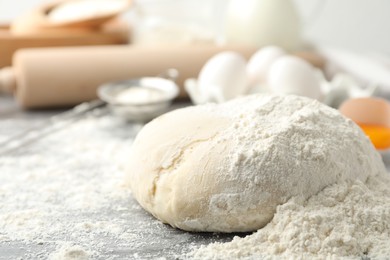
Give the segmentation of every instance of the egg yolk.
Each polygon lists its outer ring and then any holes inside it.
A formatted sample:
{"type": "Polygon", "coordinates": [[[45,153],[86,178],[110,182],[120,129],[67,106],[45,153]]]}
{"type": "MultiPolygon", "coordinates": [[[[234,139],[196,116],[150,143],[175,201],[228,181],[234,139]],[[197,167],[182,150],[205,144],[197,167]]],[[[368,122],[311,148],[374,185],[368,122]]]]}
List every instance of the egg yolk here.
{"type": "Polygon", "coordinates": [[[377,125],[362,124],[358,123],[358,124],[369,138],[377,149],[381,150],[390,148],[390,127],[383,126],[377,125]]]}

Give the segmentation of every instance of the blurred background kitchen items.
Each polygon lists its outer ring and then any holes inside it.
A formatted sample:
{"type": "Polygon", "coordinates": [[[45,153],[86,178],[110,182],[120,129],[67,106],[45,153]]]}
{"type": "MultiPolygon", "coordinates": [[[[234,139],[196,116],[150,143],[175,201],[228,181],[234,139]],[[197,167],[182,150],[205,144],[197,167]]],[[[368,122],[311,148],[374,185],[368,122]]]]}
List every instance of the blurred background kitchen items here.
{"type": "Polygon", "coordinates": [[[346,73],[335,73],[331,80],[326,80],[321,72],[320,76],[321,78],[321,86],[323,90],[326,94],[323,100],[324,103],[334,108],[339,108],[342,103],[346,100],[353,98],[358,98],[374,96],[376,94],[378,94],[378,86],[374,85],[363,86],[361,82],[360,83],[353,77],[346,73]]]}
{"type": "Polygon", "coordinates": [[[219,0],[200,0],[196,1],[190,0],[144,0],[135,2],[134,9],[134,25],[133,40],[135,44],[187,44],[189,43],[208,44],[217,42],[221,35],[221,27],[224,20],[216,21],[216,17],[223,18],[223,8],[220,8],[223,1],[219,0]]]}
{"type": "Polygon", "coordinates": [[[128,44],[130,39],[130,24],[119,18],[119,15],[127,10],[131,5],[130,0],[74,0],[66,1],[62,0],[54,3],[45,3],[38,6],[21,15],[9,23],[0,26],[0,68],[12,65],[12,56],[18,49],[37,47],[74,46],[107,45],[118,44],[128,44]]]}
{"type": "Polygon", "coordinates": [[[117,17],[128,9],[131,3],[130,0],[68,0],[66,1],[62,0],[62,1],[41,6],[18,18],[13,21],[10,28],[11,32],[16,35],[37,34],[60,34],[68,31],[79,32],[81,33],[86,30],[95,30],[105,23],[117,17]]]}
{"type": "Polygon", "coordinates": [[[320,101],[332,107],[337,108],[345,99],[360,97],[368,97],[377,93],[378,86],[371,86],[365,87],[360,84],[350,76],[344,73],[336,72],[332,75],[329,75],[329,81],[325,76],[323,71],[326,63],[322,57],[310,52],[289,52],[277,46],[266,46],[261,48],[250,57],[248,61],[238,53],[233,51],[219,53],[209,59],[202,68],[197,79],[190,78],[185,81],[185,88],[187,92],[194,104],[201,104],[211,102],[221,103],[239,96],[257,93],[292,94],[309,97],[320,101]]]}
{"type": "MultiPolygon", "coordinates": [[[[217,102],[245,94],[268,91],[285,94],[297,94],[312,97],[336,108],[346,99],[372,95],[385,96],[386,88],[390,90],[389,69],[385,54],[375,58],[376,63],[360,59],[363,55],[355,53],[359,60],[332,47],[322,47],[329,42],[316,40],[330,32],[324,29],[319,30],[325,21],[333,31],[342,30],[342,26],[334,26],[333,20],[340,16],[332,11],[336,4],[333,0],[305,2],[298,0],[203,0],[199,1],[183,0],[65,0],[52,3],[42,0],[23,1],[24,11],[10,16],[6,30],[8,34],[0,43],[7,57],[0,61],[10,66],[12,52],[21,48],[13,57],[13,66],[0,71],[0,90],[14,94],[21,107],[29,109],[71,106],[96,99],[96,88],[105,83],[152,76],[170,68],[175,68],[181,71],[177,83],[180,90],[179,98],[187,98],[182,82],[192,78],[193,91],[200,84],[203,93],[212,93],[217,102]],[[235,86],[231,87],[219,86],[223,93],[217,93],[216,82],[211,80],[196,79],[209,59],[223,51],[237,52],[246,63],[252,57],[247,66],[246,73],[251,74],[247,79],[234,82],[231,77],[244,69],[227,72],[223,81],[235,86]],[[273,57],[271,62],[262,54],[255,59],[252,55],[266,50],[269,45],[279,48],[285,56],[292,55],[301,57],[273,57]],[[30,48],[48,46],[83,45],[110,44],[110,47],[86,47],[30,48]],[[299,74],[296,66],[286,66],[286,59],[301,65],[299,74]],[[325,75],[319,85],[313,75],[325,75]],[[118,46],[113,44],[129,44],[130,35],[134,40],[130,46],[118,46]],[[369,66],[376,72],[364,73],[369,66]],[[339,81],[343,72],[346,77],[339,81]],[[257,77],[262,70],[267,72],[257,77]],[[101,41],[94,41],[102,35],[101,41]]],[[[364,9],[361,0],[352,3],[363,10],[373,11],[368,7],[364,9]]],[[[10,4],[0,3],[2,9],[9,9],[10,4]]],[[[338,37],[354,35],[351,27],[349,32],[338,37]]],[[[344,3],[337,2],[338,7],[345,9],[344,3]]],[[[237,61],[232,68],[244,64],[237,61]]],[[[356,10],[348,10],[348,16],[356,10]]],[[[196,103],[208,102],[208,98],[196,103]]]]}
{"type": "Polygon", "coordinates": [[[328,60],[324,69],[325,74],[329,77],[339,73],[343,73],[347,75],[357,83],[367,87],[375,87],[375,91],[376,95],[390,99],[390,56],[384,52],[380,55],[368,52],[358,53],[352,52],[348,50],[337,49],[328,47],[317,47],[317,52],[327,60],[328,60]]]}
{"type": "Polygon", "coordinates": [[[301,27],[299,16],[294,4],[291,0],[231,0],[228,5],[226,17],[225,30],[225,39],[227,43],[234,43],[255,46],[259,48],[271,45],[276,45],[290,51],[296,50],[302,48],[301,27]]]}
{"type": "Polygon", "coordinates": [[[127,10],[131,4],[131,0],[75,0],[69,1],[69,0],[48,10],[48,14],[47,17],[52,26],[59,27],[99,27],[101,24],[110,20],[127,10]]]}
{"type": "Polygon", "coordinates": [[[179,89],[175,82],[174,82],[177,77],[177,70],[172,69],[157,77],[145,77],[137,79],[133,79],[124,81],[107,83],[99,87],[97,92],[100,99],[106,102],[109,106],[114,114],[127,121],[146,122],[168,111],[168,109],[172,102],[179,95],[179,89]]]}
{"type": "Polygon", "coordinates": [[[98,86],[107,82],[124,80],[156,75],[171,68],[177,68],[179,72],[177,83],[180,88],[180,97],[186,96],[182,87],[185,79],[197,76],[204,63],[211,57],[217,53],[228,50],[236,51],[247,58],[257,49],[243,46],[224,46],[188,44],[174,47],[163,45],[146,46],[144,45],[124,46],[49,48],[21,49],[15,54],[13,60],[13,66],[0,70],[0,91],[14,95],[23,108],[39,108],[62,107],[76,105],[82,102],[93,100],[97,98],[96,93],[98,86]]]}
{"type": "Polygon", "coordinates": [[[362,128],[362,129],[371,140],[376,148],[379,150],[386,150],[390,148],[390,104],[387,100],[379,98],[357,98],[355,99],[350,99],[346,101],[341,105],[339,109],[342,114],[351,119],[362,128]]]}
{"type": "Polygon", "coordinates": [[[201,104],[211,102],[220,103],[242,95],[246,94],[248,85],[247,83],[246,68],[246,61],[243,56],[236,52],[226,51],[217,54],[208,60],[202,68],[200,72],[197,80],[191,79],[186,80],[185,84],[185,88],[191,99],[196,104],[201,104]]]}

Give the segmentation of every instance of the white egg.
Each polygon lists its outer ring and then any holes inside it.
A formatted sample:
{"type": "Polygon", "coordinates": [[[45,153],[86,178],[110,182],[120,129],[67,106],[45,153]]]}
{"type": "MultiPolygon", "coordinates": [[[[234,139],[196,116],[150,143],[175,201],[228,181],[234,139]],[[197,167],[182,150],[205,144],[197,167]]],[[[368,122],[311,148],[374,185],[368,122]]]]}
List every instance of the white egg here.
{"type": "Polygon", "coordinates": [[[212,57],[202,68],[198,78],[198,85],[200,94],[207,98],[211,97],[215,94],[215,89],[219,89],[225,100],[231,99],[246,93],[247,89],[246,64],[246,60],[240,54],[233,52],[222,52],[212,57]]]}
{"type": "Polygon", "coordinates": [[[248,82],[250,86],[254,86],[258,84],[265,84],[267,80],[267,76],[270,68],[273,62],[278,58],[287,54],[283,49],[275,46],[268,46],[263,48],[262,48],[252,55],[247,65],[248,82]]]}
{"type": "Polygon", "coordinates": [[[320,99],[322,95],[320,86],[320,82],[317,76],[314,68],[307,62],[299,58],[291,56],[284,56],[277,59],[272,65],[269,71],[268,80],[268,85],[271,91],[275,93],[282,94],[292,94],[304,96],[309,97],[315,99],[320,99]]]}

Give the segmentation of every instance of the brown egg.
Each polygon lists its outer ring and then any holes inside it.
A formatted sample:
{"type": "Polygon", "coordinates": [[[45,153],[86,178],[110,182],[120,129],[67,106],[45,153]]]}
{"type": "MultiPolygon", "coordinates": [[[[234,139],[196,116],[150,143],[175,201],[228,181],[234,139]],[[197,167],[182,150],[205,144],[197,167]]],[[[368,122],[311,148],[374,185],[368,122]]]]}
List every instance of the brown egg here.
{"type": "Polygon", "coordinates": [[[384,99],[378,98],[354,98],[346,101],[341,105],[339,109],[342,114],[351,119],[361,127],[362,129],[371,140],[376,148],[381,150],[390,148],[390,103],[384,99]]]}

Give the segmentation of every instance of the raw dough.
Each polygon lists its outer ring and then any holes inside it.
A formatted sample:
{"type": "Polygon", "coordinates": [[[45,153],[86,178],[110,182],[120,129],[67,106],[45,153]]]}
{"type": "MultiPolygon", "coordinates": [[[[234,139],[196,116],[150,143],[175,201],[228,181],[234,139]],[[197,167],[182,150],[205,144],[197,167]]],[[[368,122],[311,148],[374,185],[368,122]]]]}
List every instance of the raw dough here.
{"type": "Polygon", "coordinates": [[[187,231],[242,232],[257,230],[267,224],[273,218],[277,205],[285,203],[290,197],[302,195],[306,199],[339,180],[358,179],[365,181],[370,174],[375,174],[383,170],[381,159],[369,140],[363,133],[358,126],[335,110],[316,101],[304,97],[265,95],[260,94],[242,98],[218,105],[212,104],[181,109],[164,115],[147,124],[138,135],[133,145],[127,176],[133,195],[145,209],[163,222],[187,231]]]}

